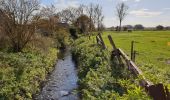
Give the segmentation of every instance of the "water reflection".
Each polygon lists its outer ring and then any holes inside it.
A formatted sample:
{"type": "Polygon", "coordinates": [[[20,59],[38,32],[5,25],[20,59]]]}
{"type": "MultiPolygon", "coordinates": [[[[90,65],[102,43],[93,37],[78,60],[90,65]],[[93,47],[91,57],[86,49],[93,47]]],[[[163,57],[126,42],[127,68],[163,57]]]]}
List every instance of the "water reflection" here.
{"type": "Polygon", "coordinates": [[[37,99],[38,100],[78,100],[78,95],[75,93],[74,92],[75,89],[77,89],[77,80],[78,82],[77,72],[75,66],[75,64],[72,59],[72,53],[71,55],[70,50],[63,50],[58,54],[59,60],[58,60],[54,70],[52,74],[51,74],[49,79],[48,80],[47,84],[45,85],[37,99]]]}

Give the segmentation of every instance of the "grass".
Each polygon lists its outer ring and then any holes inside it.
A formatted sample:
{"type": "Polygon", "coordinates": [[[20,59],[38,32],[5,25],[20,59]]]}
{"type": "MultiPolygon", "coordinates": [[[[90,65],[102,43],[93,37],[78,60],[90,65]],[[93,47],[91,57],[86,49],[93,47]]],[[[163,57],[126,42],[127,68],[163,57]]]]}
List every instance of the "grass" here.
{"type": "Polygon", "coordinates": [[[138,52],[136,60],[136,63],[144,73],[146,77],[150,80],[155,83],[159,83],[161,82],[165,84],[169,84],[170,82],[170,64],[167,63],[170,58],[170,46],[168,46],[168,42],[170,42],[170,31],[135,31],[131,33],[123,32],[119,33],[107,31],[105,32],[104,32],[102,36],[104,39],[105,43],[110,51],[112,49],[108,39],[107,36],[110,35],[111,35],[117,47],[120,48],[130,56],[131,41],[135,41],[138,43],[135,43],[135,50],[138,52]]]}

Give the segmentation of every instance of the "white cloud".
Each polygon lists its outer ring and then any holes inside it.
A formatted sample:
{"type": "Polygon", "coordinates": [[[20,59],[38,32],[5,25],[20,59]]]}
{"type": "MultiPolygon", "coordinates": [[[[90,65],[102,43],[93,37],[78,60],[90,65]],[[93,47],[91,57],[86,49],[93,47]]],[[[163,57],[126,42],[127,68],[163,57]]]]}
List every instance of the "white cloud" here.
{"type": "Polygon", "coordinates": [[[142,0],[135,0],[136,2],[140,2],[142,0]]]}
{"type": "MultiPolygon", "coordinates": [[[[140,2],[142,0],[117,0],[117,1],[121,1],[125,2],[130,1],[140,2]]],[[[110,1],[114,1],[116,0],[107,0],[110,1]]]]}
{"type": "Polygon", "coordinates": [[[78,7],[79,3],[77,0],[54,0],[54,4],[55,2],[54,6],[55,4],[57,8],[62,9],[69,7],[78,7]]]}
{"type": "MultiPolygon", "coordinates": [[[[142,1],[140,0],[134,0],[132,1],[138,2],[142,1]]],[[[131,1],[129,0],[120,0],[123,1],[131,1]]]]}
{"type": "Polygon", "coordinates": [[[162,12],[156,11],[150,11],[147,9],[141,9],[137,10],[134,10],[129,13],[138,17],[151,17],[158,16],[162,14],[162,12]]]}
{"type": "Polygon", "coordinates": [[[163,10],[170,10],[170,8],[163,8],[163,10]]]}

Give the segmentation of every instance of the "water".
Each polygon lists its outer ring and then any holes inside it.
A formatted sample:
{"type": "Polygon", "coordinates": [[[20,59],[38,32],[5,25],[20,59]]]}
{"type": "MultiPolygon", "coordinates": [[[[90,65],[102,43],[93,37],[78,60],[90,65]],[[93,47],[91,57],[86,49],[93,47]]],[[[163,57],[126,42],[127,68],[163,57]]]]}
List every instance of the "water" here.
{"type": "Polygon", "coordinates": [[[50,76],[47,83],[43,88],[40,94],[37,98],[37,100],[77,100],[79,99],[77,94],[75,93],[75,89],[77,89],[77,80],[78,82],[77,72],[75,66],[75,64],[72,59],[72,56],[69,50],[66,50],[65,54],[64,52],[64,56],[61,60],[61,58],[58,60],[54,70],[50,76]]]}

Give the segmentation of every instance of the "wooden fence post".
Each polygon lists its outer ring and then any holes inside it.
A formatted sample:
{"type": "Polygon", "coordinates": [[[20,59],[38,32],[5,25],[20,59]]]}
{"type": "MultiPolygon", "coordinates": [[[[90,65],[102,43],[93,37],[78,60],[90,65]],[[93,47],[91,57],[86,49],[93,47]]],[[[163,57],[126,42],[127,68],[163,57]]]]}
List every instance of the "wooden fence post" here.
{"type": "Polygon", "coordinates": [[[134,48],[134,41],[132,41],[131,44],[131,60],[133,60],[134,48]]]}
{"type": "Polygon", "coordinates": [[[101,33],[98,33],[98,35],[101,41],[103,48],[106,49],[106,46],[101,35],[101,33]]]}
{"type": "Polygon", "coordinates": [[[117,55],[117,58],[120,64],[124,64],[123,63],[120,57],[119,51],[116,46],[111,36],[112,35],[108,35],[109,40],[111,45],[112,45],[113,49],[113,52],[116,57],[117,55]]]}
{"type": "Polygon", "coordinates": [[[137,51],[134,51],[133,53],[133,57],[132,61],[135,62],[137,51]]]}

